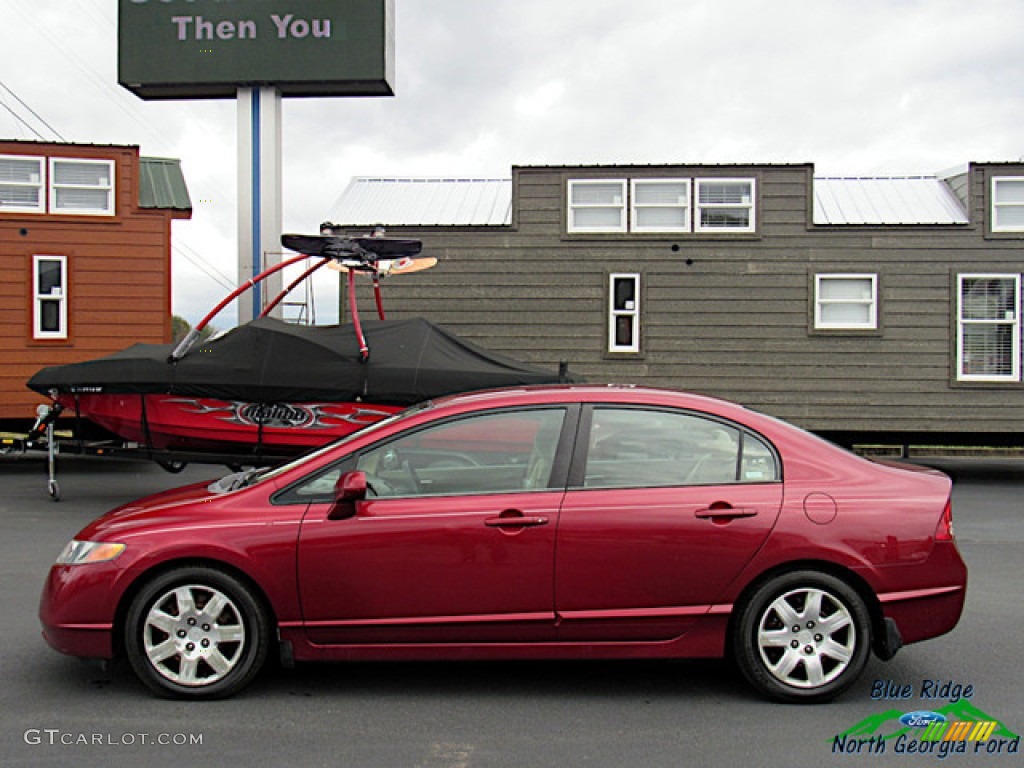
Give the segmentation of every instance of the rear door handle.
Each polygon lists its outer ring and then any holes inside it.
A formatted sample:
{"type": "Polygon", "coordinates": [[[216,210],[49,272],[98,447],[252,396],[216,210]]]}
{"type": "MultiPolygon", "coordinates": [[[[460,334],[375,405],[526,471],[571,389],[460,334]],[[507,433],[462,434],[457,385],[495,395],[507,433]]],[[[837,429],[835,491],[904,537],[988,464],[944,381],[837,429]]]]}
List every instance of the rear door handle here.
{"type": "Polygon", "coordinates": [[[695,516],[700,519],[723,520],[752,517],[757,515],[759,511],[755,508],[743,507],[733,507],[726,503],[715,503],[709,507],[696,510],[695,516]]]}

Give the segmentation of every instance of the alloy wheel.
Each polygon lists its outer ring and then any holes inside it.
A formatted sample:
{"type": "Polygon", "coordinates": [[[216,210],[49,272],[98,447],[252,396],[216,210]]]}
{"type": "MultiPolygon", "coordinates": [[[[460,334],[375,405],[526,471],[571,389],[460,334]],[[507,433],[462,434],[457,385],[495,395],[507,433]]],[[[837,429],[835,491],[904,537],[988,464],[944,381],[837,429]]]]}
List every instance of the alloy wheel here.
{"type": "Polygon", "coordinates": [[[762,614],[757,631],[757,645],[763,662],[774,677],[785,684],[799,688],[817,688],[838,678],[849,665],[856,649],[857,633],[854,621],[848,608],[835,596],[820,588],[800,588],[785,593],[773,601],[762,614]]]}
{"type": "Polygon", "coordinates": [[[180,685],[191,686],[208,685],[218,681],[231,672],[238,662],[245,644],[246,632],[238,609],[229,597],[222,592],[205,585],[182,585],[170,590],[155,601],[145,618],[143,642],[146,656],[159,674],[180,685]]]}

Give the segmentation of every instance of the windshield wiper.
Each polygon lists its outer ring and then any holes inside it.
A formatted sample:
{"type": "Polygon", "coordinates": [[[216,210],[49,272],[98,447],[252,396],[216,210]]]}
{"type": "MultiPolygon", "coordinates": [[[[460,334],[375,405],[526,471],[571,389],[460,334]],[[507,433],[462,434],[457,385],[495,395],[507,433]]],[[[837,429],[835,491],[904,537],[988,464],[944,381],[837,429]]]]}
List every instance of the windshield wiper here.
{"type": "Polygon", "coordinates": [[[211,492],[218,493],[226,493],[235,491],[241,489],[250,485],[257,480],[265,472],[266,468],[260,467],[250,468],[250,469],[229,474],[213,482],[208,488],[211,492]]]}

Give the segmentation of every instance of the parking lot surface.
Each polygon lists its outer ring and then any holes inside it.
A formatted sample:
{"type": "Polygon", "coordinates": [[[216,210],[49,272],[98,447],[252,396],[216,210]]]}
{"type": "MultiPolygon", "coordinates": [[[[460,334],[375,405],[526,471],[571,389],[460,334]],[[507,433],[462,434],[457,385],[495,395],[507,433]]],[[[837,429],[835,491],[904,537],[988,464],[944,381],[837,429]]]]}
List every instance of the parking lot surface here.
{"type": "Polygon", "coordinates": [[[55,654],[41,639],[35,610],[46,571],[64,544],[89,520],[134,497],[227,472],[215,466],[190,466],[180,475],[169,475],[154,464],[97,459],[61,459],[62,502],[53,503],[46,494],[45,463],[34,457],[0,460],[0,589],[1,766],[180,766],[184,764],[342,766],[374,767],[585,766],[1020,765],[1021,756],[1005,733],[1024,733],[1024,668],[1020,656],[1024,600],[1024,461],[933,461],[953,476],[956,535],[970,571],[967,605],[959,626],[948,636],[905,648],[888,664],[873,658],[858,684],[833,704],[811,707],[772,705],[753,694],[726,662],[478,663],[303,665],[294,670],[268,669],[249,690],[228,701],[191,704],[154,698],[122,665],[106,670],[55,654]],[[893,718],[907,712],[944,710],[954,719],[998,720],[1005,736],[921,753],[919,739],[871,739],[871,734],[893,733],[893,718]]]}

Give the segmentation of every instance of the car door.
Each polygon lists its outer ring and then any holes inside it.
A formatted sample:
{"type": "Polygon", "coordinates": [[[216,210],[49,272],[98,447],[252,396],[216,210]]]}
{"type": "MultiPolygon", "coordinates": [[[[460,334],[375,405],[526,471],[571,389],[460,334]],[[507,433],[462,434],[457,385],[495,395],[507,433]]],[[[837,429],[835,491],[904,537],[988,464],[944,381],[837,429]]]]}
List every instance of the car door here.
{"type": "Polygon", "coordinates": [[[559,459],[559,443],[567,423],[565,407],[487,412],[437,424],[381,442],[310,482],[326,488],[347,468],[365,472],[370,492],[348,519],[329,520],[330,503],[311,503],[305,516],[298,545],[298,570],[304,620],[310,640],[317,644],[518,642],[553,638],[553,577],[555,536],[569,458],[559,459]]]}
{"type": "Polygon", "coordinates": [[[581,441],[559,523],[556,568],[556,607],[561,641],[665,640],[682,634],[711,608],[722,592],[762,545],[778,516],[783,497],[778,457],[765,441],[738,426],[692,412],[608,406],[587,410],[581,424],[588,437],[581,441]]]}

